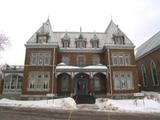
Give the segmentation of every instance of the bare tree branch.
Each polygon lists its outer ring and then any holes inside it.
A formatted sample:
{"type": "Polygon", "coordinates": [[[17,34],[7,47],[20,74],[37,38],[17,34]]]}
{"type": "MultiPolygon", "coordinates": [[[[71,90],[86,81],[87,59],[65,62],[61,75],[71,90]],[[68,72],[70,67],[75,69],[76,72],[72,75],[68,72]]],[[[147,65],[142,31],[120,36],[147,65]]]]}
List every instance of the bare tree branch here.
{"type": "Polygon", "coordinates": [[[9,39],[8,38],[4,33],[0,33],[0,49],[3,50],[4,50],[7,45],[9,44],[9,39]]]}

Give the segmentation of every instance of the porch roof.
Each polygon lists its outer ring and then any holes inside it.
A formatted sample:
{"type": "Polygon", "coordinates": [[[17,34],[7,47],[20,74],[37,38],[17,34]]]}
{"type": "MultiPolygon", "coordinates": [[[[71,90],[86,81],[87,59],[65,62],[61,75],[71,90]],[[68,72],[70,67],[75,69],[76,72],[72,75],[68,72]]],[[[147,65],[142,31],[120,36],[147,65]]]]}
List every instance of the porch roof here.
{"type": "Polygon", "coordinates": [[[73,66],[67,65],[63,63],[60,63],[60,64],[56,66],[56,71],[59,72],[64,72],[62,71],[66,72],[64,71],[71,72],[71,71],[75,72],[73,71],[78,72],[85,72],[98,71],[103,72],[107,70],[107,66],[101,64],[95,65],[83,66],[85,67],[73,66]]]}

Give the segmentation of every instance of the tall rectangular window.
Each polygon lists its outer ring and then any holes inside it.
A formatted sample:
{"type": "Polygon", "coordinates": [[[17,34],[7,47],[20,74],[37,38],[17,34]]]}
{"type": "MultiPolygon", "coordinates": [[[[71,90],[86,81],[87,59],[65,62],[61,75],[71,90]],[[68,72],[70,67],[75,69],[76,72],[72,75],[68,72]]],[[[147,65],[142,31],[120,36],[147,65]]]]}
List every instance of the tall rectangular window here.
{"type": "Polygon", "coordinates": [[[120,85],[121,85],[119,73],[115,73],[113,74],[114,84],[114,88],[116,89],[120,89],[121,88],[120,85]]]}
{"type": "Polygon", "coordinates": [[[118,65],[118,56],[117,55],[113,55],[112,57],[112,61],[113,65],[118,65]]]}
{"type": "Polygon", "coordinates": [[[85,64],[85,56],[81,55],[77,57],[77,65],[80,66],[84,66],[85,64]]]}
{"type": "Polygon", "coordinates": [[[130,55],[128,54],[123,55],[125,56],[125,65],[130,65],[130,55]]]}
{"type": "Polygon", "coordinates": [[[100,64],[100,60],[99,56],[93,56],[92,59],[92,63],[93,65],[97,65],[100,64]]]}
{"type": "Polygon", "coordinates": [[[62,62],[68,65],[69,65],[69,57],[65,56],[62,57],[62,62]]]}

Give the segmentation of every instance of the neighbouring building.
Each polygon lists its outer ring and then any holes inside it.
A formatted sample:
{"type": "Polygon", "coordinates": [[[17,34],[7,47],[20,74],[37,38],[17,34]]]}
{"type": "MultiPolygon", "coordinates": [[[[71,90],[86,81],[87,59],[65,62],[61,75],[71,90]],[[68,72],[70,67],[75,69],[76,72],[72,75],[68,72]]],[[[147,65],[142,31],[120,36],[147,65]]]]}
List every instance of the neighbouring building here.
{"type": "Polygon", "coordinates": [[[21,99],[22,88],[23,72],[24,67],[23,66],[19,66],[11,65],[13,66],[5,65],[2,68],[2,78],[3,78],[1,82],[1,91],[2,95],[0,97],[4,97],[12,99],[21,99]]]}
{"type": "MultiPolygon", "coordinates": [[[[138,75],[134,53],[134,45],[130,39],[125,35],[115,23],[111,20],[105,32],[82,32],[81,27],[79,32],[71,32],[67,31],[63,32],[56,32],[52,31],[52,29],[49,18],[30,38],[25,45],[26,46],[25,63],[24,68],[22,74],[23,74],[22,89],[21,98],[34,99],[45,98],[47,94],[59,96],[82,95],[86,95],[89,93],[93,93],[97,96],[115,96],[132,95],[133,93],[138,91],[138,75]]],[[[4,80],[4,85],[8,82],[6,77],[4,80]]],[[[21,76],[22,75],[18,74],[17,79],[21,76]]],[[[9,80],[13,80],[14,76],[13,77],[9,80]]],[[[5,91],[5,89],[2,90],[5,91]]]]}
{"type": "Polygon", "coordinates": [[[158,32],[152,37],[144,43],[139,47],[137,49],[136,58],[136,62],[138,69],[139,76],[140,82],[142,89],[142,90],[149,91],[160,91],[160,32],[158,32]]]}
{"type": "Polygon", "coordinates": [[[2,76],[1,65],[0,68],[0,96],[2,93],[3,87],[3,83],[2,76]]]}

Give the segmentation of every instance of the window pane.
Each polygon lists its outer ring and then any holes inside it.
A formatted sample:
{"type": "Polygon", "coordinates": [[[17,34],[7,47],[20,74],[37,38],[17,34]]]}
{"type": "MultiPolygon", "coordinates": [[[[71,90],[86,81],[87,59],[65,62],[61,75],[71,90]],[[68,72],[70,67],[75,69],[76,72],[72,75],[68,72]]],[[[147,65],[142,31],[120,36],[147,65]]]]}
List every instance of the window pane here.
{"type": "Polygon", "coordinates": [[[31,64],[34,65],[49,65],[50,63],[50,54],[45,52],[40,52],[42,53],[32,53],[32,54],[31,58],[32,56],[31,60],[31,64]]]}
{"type": "Polygon", "coordinates": [[[50,77],[49,76],[49,72],[30,72],[29,75],[29,84],[28,89],[31,90],[36,91],[40,91],[49,90],[49,81],[50,77]]]}
{"type": "Polygon", "coordinates": [[[62,62],[68,65],[69,63],[69,57],[63,56],[62,58],[62,62]]]}
{"type": "Polygon", "coordinates": [[[133,85],[132,76],[129,72],[126,77],[127,79],[127,87],[128,89],[132,89],[133,87],[133,85]]]}
{"type": "Polygon", "coordinates": [[[99,56],[93,56],[92,60],[92,64],[95,65],[99,64],[100,63],[100,59],[99,56]]]}
{"type": "Polygon", "coordinates": [[[78,56],[78,57],[77,61],[79,66],[84,66],[85,64],[85,57],[83,56],[78,56]]]}
{"type": "Polygon", "coordinates": [[[96,76],[94,76],[94,90],[96,91],[100,91],[101,89],[101,85],[100,78],[96,76]]]}
{"type": "Polygon", "coordinates": [[[116,89],[120,89],[121,87],[120,88],[120,83],[119,74],[117,73],[112,74],[114,75],[114,88],[116,89]]]}
{"type": "Polygon", "coordinates": [[[151,67],[152,77],[154,84],[154,85],[158,85],[159,83],[158,79],[156,66],[153,60],[151,63],[151,67]]]}

